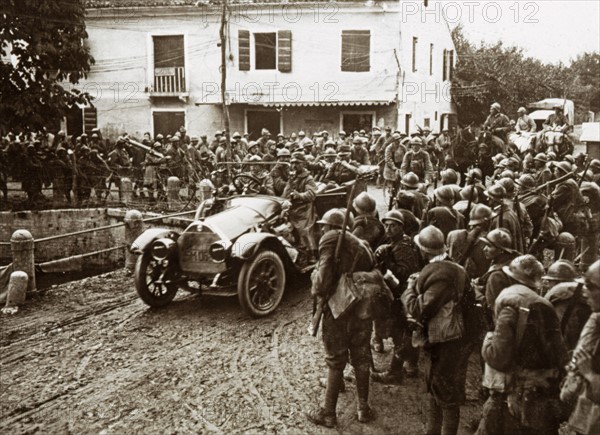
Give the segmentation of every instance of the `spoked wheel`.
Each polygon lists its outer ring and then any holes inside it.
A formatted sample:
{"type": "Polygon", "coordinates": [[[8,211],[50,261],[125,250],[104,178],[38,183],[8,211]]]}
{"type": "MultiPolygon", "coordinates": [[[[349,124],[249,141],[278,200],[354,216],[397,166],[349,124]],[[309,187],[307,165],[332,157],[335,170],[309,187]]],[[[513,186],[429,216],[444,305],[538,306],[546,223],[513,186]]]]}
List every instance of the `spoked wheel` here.
{"type": "Polygon", "coordinates": [[[136,290],[141,299],[148,305],[152,307],[163,307],[169,304],[173,299],[178,291],[178,287],[175,281],[173,271],[173,267],[168,260],[159,261],[155,259],[148,253],[144,253],[137,260],[134,277],[136,290]]]}
{"type": "Polygon", "coordinates": [[[254,317],[262,317],[271,314],[279,305],[283,296],[285,285],[285,269],[282,261],[278,255],[274,252],[269,250],[263,250],[256,255],[253,259],[246,262],[242,267],[238,281],[238,298],[243,309],[249,314],[254,317]]]}

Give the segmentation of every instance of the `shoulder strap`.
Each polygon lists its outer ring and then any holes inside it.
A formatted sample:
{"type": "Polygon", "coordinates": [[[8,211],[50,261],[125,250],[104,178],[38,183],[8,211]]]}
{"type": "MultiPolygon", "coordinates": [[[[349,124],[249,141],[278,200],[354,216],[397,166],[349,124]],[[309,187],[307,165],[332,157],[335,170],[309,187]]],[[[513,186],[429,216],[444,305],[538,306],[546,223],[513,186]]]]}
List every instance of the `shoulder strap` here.
{"type": "Polygon", "coordinates": [[[530,312],[528,308],[523,307],[519,307],[518,312],[518,316],[516,334],[515,345],[515,349],[518,349],[523,339],[530,312]]]}
{"type": "Polygon", "coordinates": [[[572,297],[564,313],[560,323],[561,333],[564,335],[568,322],[577,303],[580,298],[582,288],[583,284],[579,283],[576,288],[572,297]]]}

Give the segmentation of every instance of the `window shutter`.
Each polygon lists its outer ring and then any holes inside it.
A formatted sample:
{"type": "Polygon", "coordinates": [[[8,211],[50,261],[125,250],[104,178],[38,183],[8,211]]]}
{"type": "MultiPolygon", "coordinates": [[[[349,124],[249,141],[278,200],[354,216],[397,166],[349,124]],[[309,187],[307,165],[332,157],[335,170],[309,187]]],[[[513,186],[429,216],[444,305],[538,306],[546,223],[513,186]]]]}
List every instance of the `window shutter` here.
{"type": "Polygon", "coordinates": [[[443,81],[446,81],[447,79],[447,50],[444,49],[443,52],[443,81]]]}
{"type": "Polygon", "coordinates": [[[277,35],[278,55],[278,68],[280,72],[291,72],[292,66],[292,36],[291,31],[287,30],[280,30],[277,35]]]}
{"type": "Polygon", "coordinates": [[[239,30],[238,33],[239,57],[239,71],[250,71],[250,32],[247,30],[239,30]]]}
{"type": "Polygon", "coordinates": [[[448,62],[449,66],[448,70],[448,80],[451,81],[453,77],[454,59],[454,50],[450,50],[449,53],[449,58],[448,62]]]}
{"type": "Polygon", "coordinates": [[[370,71],[370,31],[348,30],[350,31],[342,31],[342,60],[341,69],[343,71],[360,72],[370,71]]]}
{"type": "Polygon", "coordinates": [[[97,127],[97,109],[94,107],[88,107],[83,109],[83,131],[87,134],[91,136],[91,130],[97,127]]]}

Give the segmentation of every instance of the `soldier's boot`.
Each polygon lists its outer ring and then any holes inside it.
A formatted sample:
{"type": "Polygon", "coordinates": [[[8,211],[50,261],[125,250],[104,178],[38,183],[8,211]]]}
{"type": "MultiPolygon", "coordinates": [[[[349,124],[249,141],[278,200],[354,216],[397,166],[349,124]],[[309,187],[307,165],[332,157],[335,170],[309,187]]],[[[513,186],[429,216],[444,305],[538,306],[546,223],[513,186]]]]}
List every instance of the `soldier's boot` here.
{"type": "Polygon", "coordinates": [[[390,367],[387,371],[379,373],[375,372],[371,373],[371,379],[376,382],[380,383],[389,384],[401,384],[403,380],[403,360],[399,358],[396,354],[394,354],[391,363],[390,367]]]}
{"type": "Polygon", "coordinates": [[[460,407],[456,406],[456,407],[447,408],[442,410],[443,416],[443,422],[442,435],[457,435],[460,419],[460,407]]]}
{"type": "Polygon", "coordinates": [[[343,380],[343,370],[329,369],[328,374],[328,381],[325,396],[324,406],[305,413],[308,420],[317,425],[325,426],[331,428],[337,425],[336,410],[337,402],[343,380]]]}
{"type": "Polygon", "coordinates": [[[443,418],[444,417],[442,408],[438,405],[434,398],[430,394],[429,399],[429,408],[427,416],[427,426],[426,435],[440,435],[442,430],[442,426],[443,418]]]}
{"type": "Polygon", "coordinates": [[[356,384],[358,400],[357,415],[358,421],[362,423],[367,423],[371,421],[375,418],[374,414],[368,403],[370,381],[369,370],[359,369],[355,370],[356,384]]]}

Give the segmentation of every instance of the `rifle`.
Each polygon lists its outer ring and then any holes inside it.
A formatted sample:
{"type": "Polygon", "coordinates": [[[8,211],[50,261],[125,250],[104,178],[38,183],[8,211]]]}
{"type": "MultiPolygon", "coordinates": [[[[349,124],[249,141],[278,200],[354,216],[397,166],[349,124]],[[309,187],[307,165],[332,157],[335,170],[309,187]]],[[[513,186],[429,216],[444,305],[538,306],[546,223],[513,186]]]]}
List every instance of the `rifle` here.
{"type": "Polygon", "coordinates": [[[525,247],[524,242],[525,244],[525,240],[523,230],[523,222],[520,204],[519,202],[518,195],[517,195],[514,200],[514,201],[513,205],[517,215],[519,223],[519,228],[521,240],[523,242],[523,246],[525,247]]]}
{"type": "Polygon", "coordinates": [[[530,189],[522,195],[521,194],[521,199],[527,197],[537,194],[541,190],[545,189],[549,187],[554,187],[554,185],[558,184],[568,179],[573,176],[577,175],[576,171],[572,171],[556,179],[543,184],[533,189],[530,189]]]}
{"type": "Polygon", "coordinates": [[[399,181],[395,181],[391,189],[389,202],[388,207],[388,211],[390,211],[393,209],[395,200],[398,193],[398,187],[399,181]]]}
{"type": "MultiPolygon", "coordinates": [[[[355,182],[352,186],[347,202],[342,228],[338,236],[336,246],[334,260],[335,258],[335,265],[332,273],[336,274],[339,270],[339,260],[346,231],[347,224],[349,220],[352,203],[357,184],[355,182]]],[[[316,337],[319,329],[324,308],[327,303],[327,298],[322,298],[318,301],[318,297],[315,297],[313,307],[313,314],[311,322],[311,333],[313,337],[316,337]]]]}
{"type": "Polygon", "coordinates": [[[467,207],[464,218],[465,218],[465,225],[468,229],[468,225],[470,218],[470,214],[475,188],[475,182],[474,177],[471,177],[470,182],[466,185],[469,186],[469,184],[472,188],[469,194],[469,197],[467,207]]]}
{"type": "Polygon", "coordinates": [[[591,164],[591,160],[592,160],[588,155],[587,160],[584,170],[580,179],[578,183],[578,188],[580,188],[587,172],[591,164]]]}
{"type": "Polygon", "coordinates": [[[546,210],[540,224],[540,229],[538,234],[536,238],[532,242],[529,247],[527,253],[530,254],[535,251],[535,249],[539,243],[543,235],[544,227],[546,222],[553,207],[553,198],[550,199],[546,207],[546,210]]]}

